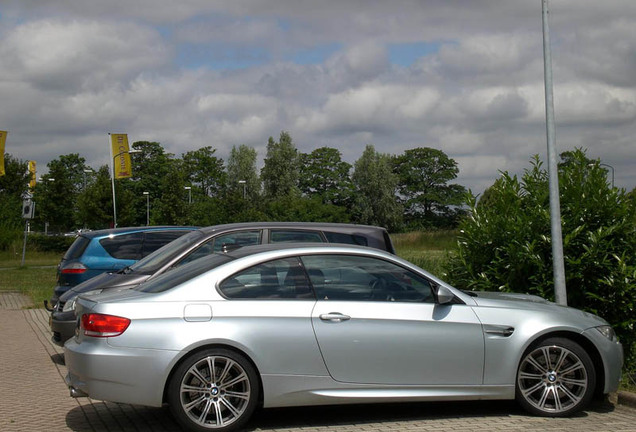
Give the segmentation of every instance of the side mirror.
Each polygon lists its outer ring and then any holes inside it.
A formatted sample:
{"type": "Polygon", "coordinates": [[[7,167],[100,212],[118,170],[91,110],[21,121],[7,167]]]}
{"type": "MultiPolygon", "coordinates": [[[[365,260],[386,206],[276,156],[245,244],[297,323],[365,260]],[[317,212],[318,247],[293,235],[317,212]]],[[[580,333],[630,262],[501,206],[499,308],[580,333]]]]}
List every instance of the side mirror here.
{"type": "Polygon", "coordinates": [[[438,304],[442,305],[451,303],[454,299],[455,297],[453,293],[447,288],[443,286],[439,285],[437,291],[437,296],[438,304]]]}

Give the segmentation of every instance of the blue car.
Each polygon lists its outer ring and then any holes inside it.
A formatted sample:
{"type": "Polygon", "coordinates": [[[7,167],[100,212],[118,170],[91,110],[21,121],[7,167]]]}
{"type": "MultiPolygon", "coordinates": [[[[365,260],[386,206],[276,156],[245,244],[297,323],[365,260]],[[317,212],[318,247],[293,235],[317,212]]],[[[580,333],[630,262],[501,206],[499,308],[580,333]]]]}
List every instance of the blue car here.
{"type": "Polygon", "coordinates": [[[47,309],[52,310],[61,295],[74,286],[105,272],[113,272],[131,265],[140,259],[179,237],[197,228],[194,227],[171,226],[152,226],[146,227],[119,228],[85,232],[80,234],[65,254],[57,268],[57,282],[51,301],[51,308],[45,303],[47,309]]]}

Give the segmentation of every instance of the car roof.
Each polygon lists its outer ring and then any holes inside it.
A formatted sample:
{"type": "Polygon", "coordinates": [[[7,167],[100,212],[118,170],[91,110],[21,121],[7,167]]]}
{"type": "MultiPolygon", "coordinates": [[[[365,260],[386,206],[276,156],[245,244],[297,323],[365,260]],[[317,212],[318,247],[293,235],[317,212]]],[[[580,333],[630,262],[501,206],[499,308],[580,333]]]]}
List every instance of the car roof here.
{"type": "Polygon", "coordinates": [[[217,225],[198,229],[206,234],[210,234],[219,231],[225,231],[235,229],[241,229],[250,228],[259,229],[282,228],[291,228],[300,229],[304,228],[319,229],[327,229],[338,232],[352,233],[354,229],[360,232],[371,232],[386,231],[384,228],[375,226],[354,224],[331,223],[325,222],[246,222],[242,223],[236,223],[217,225]]]}
{"type": "Polygon", "coordinates": [[[153,231],[160,230],[195,230],[199,227],[191,226],[183,226],[165,225],[160,226],[134,227],[126,227],[107,229],[83,232],[79,235],[91,239],[97,237],[104,237],[114,235],[118,235],[139,232],[153,231]]]}

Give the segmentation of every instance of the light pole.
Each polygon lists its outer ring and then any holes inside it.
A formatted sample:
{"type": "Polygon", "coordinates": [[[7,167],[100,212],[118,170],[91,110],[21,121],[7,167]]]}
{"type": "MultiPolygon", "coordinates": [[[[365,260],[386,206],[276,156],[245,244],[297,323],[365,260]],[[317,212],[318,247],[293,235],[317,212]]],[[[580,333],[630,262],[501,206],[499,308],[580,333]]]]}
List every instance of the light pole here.
{"type": "Polygon", "coordinates": [[[141,150],[128,150],[117,153],[113,157],[112,174],[111,181],[112,185],[113,205],[113,214],[114,218],[113,222],[113,228],[117,228],[117,219],[116,204],[115,181],[115,162],[116,158],[124,154],[130,154],[141,153],[141,150]]]}
{"type": "Polygon", "coordinates": [[[91,169],[84,169],[83,171],[84,183],[83,187],[84,191],[86,191],[87,183],[87,174],[92,173],[94,173],[95,172],[91,169]]]}
{"type": "Polygon", "coordinates": [[[143,194],[144,195],[146,196],[146,215],[147,217],[146,226],[149,226],[149,192],[144,191],[143,194]]]}
{"type": "Polygon", "coordinates": [[[239,184],[243,185],[243,199],[247,198],[246,197],[246,181],[244,180],[239,180],[238,183],[239,184]]]}
{"type": "Polygon", "coordinates": [[[191,196],[191,186],[185,186],[184,189],[188,191],[188,204],[191,204],[192,201],[191,196]]]}

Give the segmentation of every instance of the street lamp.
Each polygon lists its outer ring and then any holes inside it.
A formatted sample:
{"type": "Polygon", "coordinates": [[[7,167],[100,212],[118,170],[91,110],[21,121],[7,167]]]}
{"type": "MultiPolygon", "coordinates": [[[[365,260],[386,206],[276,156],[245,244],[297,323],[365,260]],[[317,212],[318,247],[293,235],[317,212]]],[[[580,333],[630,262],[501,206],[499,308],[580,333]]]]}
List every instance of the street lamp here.
{"type": "Polygon", "coordinates": [[[124,154],[130,154],[141,153],[141,150],[137,150],[133,149],[134,150],[129,150],[123,151],[118,153],[113,156],[112,175],[111,180],[112,185],[113,205],[113,214],[114,218],[113,223],[113,227],[116,228],[117,226],[116,198],[115,187],[115,162],[116,158],[124,154]]]}
{"type": "Polygon", "coordinates": [[[184,189],[188,191],[188,202],[190,205],[192,201],[191,196],[191,186],[185,186],[184,189]]]}
{"type": "Polygon", "coordinates": [[[87,174],[92,173],[94,173],[95,172],[91,169],[84,169],[83,171],[84,187],[84,191],[86,190],[87,182],[87,174]]]}
{"type": "Polygon", "coordinates": [[[243,197],[245,200],[246,196],[246,181],[244,180],[239,180],[238,183],[243,185],[243,197]]]}
{"type": "Polygon", "coordinates": [[[149,226],[149,192],[145,191],[143,193],[146,197],[146,214],[147,217],[146,226],[149,226]]]}

